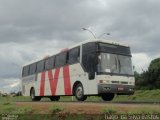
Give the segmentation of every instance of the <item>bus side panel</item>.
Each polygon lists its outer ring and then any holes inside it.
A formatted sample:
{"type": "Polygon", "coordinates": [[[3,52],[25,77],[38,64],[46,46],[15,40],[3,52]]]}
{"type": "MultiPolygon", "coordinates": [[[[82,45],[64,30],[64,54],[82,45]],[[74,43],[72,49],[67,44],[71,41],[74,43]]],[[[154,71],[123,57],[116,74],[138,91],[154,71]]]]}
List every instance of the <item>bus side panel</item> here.
{"type": "Polygon", "coordinates": [[[40,95],[40,87],[41,77],[41,73],[38,73],[37,75],[37,79],[36,90],[36,94],[35,92],[36,96],[38,96],[40,95]]]}
{"type": "Polygon", "coordinates": [[[77,81],[81,82],[83,86],[84,92],[84,94],[88,95],[89,94],[97,94],[97,85],[96,80],[88,80],[88,73],[84,72],[84,71],[81,66],[79,62],[78,64],[68,65],[70,66],[65,66],[61,67],[58,74],[56,72],[58,68],[51,70],[43,72],[44,75],[45,73],[45,78],[43,81],[42,73],[39,73],[37,76],[37,81],[31,84],[35,87],[36,92],[36,96],[43,96],[66,95],[72,95],[72,91],[74,83],[77,81]],[[70,93],[65,93],[65,89],[68,89],[70,93]],[[58,79],[56,85],[55,78],[58,79]],[[41,92],[45,94],[41,95],[40,94],[41,92]],[[66,67],[68,71],[66,73],[66,67]],[[63,83],[67,83],[69,85],[67,85],[63,83]],[[49,73],[50,71],[50,75],[49,77],[49,73]],[[67,81],[67,82],[65,81],[66,79],[67,81]],[[54,89],[56,89],[55,90],[51,90],[54,89]],[[53,91],[54,91],[56,92],[54,93],[53,91]],[[56,73],[57,75],[55,75],[56,73]],[[34,83],[34,85],[32,84],[34,83]],[[70,82],[70,86],[69,84],[70,82]],[[65,77],[67,78],[64,78],[65,77]]]}
{"type": "MultiPolygon", "coordinates": [[[[45,85],[44,90],[44,95],[49,96],[52,94],[51,91],[50,82],[52,79],[51,78],[49,79],[48,75],[48,71],[46,71],[45,74],[45,81],[44,85],[45,83],[44,87],[45,85]]],[[[54,70],[49,71],[52,73],[53,76],[55,70],[54,70]]],[[[41,81],[40,80],[40,82],[41,82],[41,81]]],[[[40,89],[40,86],[39,87],[40,89]]]]}
{"type": "Polygon", "coordinates": [[[84,94],[87,94],[88,93],[87,80],[88,82],[87,78],[87,76],[88,78],[87,73],[85,73],[80,64],[81,63],[75,64],[69,66],[70,70],[70,75],[72,90],[73,88],[73,86],[76,81],[77,81],[81,82],[82,86],[83,84],[84,94]]]}
{"type": "MultiPolygon", "coordinates": [[[[56,90],[56,94],[54,95],[65,95],[64,92],[64,84],[63,71],[63,67],[61,67],[59,72],[59,76],[58,77],[57,75],[58,79],[56,90]]],[[[54,74],[55,74],[55,73],[54,72],[54,74]]]]}
{"type": "MultiPolygon", "coordinates": [[[[36,87],[36,96],[48,96],[46,95],[50,96],[51,94],[50,81],[49,83],[48,71],[43,71],[45,72],[38,73],[37,78],[37,84],[35,85],[36,87]],[[43,77],[42,73],[43,74],[45,75],[44,79],[43,77]],[[42,94],[43,93],[45,94],[42,94]]],[[[53,69],[52,71],[54,71],[53,69]]]]}
{"type": "MultiPolygon", "coordinates": [[[[95,79],[89,80],[90,79],[87,80],[88,84],[87,82],[88,90],[88,94],[90,95],[94,95],[98,94],[98,90],[97,83],[98,85],[96,76],[95,74],[95,79]]],[[[88,75],[88,74],[87,73],[87,75],[88,75]]]]}
{"type": "Polygon", "coordinates": [[[83,86],[85,96],[86,95],[93,95],[98,94],[98,90],[96,78],[92,80],[89,80],[88,75],[88,73],[83,70],[81,65],[78,63],[79,64],[70,65],[70,69],[71,73],[70,72],[72,83],[72,88],[73,86],[76,81],[80,81],[81,82],[83,86]]]}
{"type": "Polygon", "coordinates": [[[29,75],[31,76],[23,77],[22,80],[22,94],[25,96],[30,96],[30,90],[33,86],[34,88],[35,78],[36,80],[36,75],[29,75]]]}
{"type": "Polygon", "coordinates": [[[65,66],[60,69],[60,73],[59,77],[56,91],[56,95],[72,95],[73,91],[72,91],[74,83],[77,81],[80,81],[82,84],[84,88],[84,92],[87,93],[88,89],[87,88],[87,80],[84,76],[86,75],[81,67],[82,66],[78,63],[79,64],[68,65],[70,66],[65,66]],[[68,71],[69,70],[67,73],[64,73],[65,71],[64,67],[69,67],[68,71]],[[65,90],[66,88],[66,92],[65,94],[65,90]],[[67,81],[67,82],[65,81],[66,79],[67,81]],[[70,86],[69,84],[70,82],[70,86]],[[67,91],[68,89],[68,93],[67,91]],[[66,74],[68,75],[65,75],[66,74]],[[66,83],[68,84],[65,84],[66,83]]]}

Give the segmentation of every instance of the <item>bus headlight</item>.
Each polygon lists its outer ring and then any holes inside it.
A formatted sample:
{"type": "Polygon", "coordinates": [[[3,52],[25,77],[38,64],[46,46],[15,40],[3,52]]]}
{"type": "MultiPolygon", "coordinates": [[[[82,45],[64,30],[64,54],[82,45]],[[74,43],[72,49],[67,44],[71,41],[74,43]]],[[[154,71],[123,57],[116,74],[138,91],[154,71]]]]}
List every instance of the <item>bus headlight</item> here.
{"type": "Polygon", "coordinates": [[[135,85],[135,82],[129,82],[129,84],[134,85],[135,85]]]}
{"type": "Polygon", "coordinates": [[[110,81],[108,80],[99,80],[99,83],[104,83],[102,84],[110,83],[110,81]]]}

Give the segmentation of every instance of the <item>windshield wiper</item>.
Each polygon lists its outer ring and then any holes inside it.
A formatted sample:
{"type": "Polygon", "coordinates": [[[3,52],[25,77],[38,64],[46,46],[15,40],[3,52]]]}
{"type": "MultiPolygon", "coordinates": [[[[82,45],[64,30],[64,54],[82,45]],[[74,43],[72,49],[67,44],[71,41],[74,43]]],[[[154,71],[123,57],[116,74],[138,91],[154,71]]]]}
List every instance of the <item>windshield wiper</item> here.
{"type": "Polygon", "coordinates": [[[115,61],[116,69],[117,71],[117,59],[115,57],[115,61]]]}
{"type": "Polygon", "coordinates": [[[121,65],[120,60],[118,60],[119,68],[119,74],[121,71],[121,65]]]}

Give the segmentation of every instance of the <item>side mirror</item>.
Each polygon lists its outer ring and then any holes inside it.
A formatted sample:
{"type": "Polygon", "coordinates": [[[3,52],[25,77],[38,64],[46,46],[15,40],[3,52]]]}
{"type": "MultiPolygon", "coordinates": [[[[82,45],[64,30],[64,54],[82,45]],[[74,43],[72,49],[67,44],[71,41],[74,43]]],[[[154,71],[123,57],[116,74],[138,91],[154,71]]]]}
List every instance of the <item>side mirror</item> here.
{"type": "Polygon", "coordinates": [[[135,66],[133,64],[133,72],[135,70],[135,66]]]}
{"type": "Polygon", "coordinates": [[[90,72],[88,75],[89,80],[93,80],[95,77],[95,73],[94,72],[90,72]]]}

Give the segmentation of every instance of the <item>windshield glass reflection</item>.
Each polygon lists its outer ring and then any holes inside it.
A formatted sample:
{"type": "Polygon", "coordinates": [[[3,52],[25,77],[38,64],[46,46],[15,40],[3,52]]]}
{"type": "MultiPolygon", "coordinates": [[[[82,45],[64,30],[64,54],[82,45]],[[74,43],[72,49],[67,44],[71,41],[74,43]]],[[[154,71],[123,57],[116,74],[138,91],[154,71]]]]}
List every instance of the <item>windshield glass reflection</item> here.
{"type": "Polygon", "coordinates": [[[122,74],[133,75],[132,67],[131,58],[130,56],[126,56],[113,54],[105,53],[100,53],[99,57],[98,55],[98,60],[97,71],[100,72],[114,73],[118,74],[122,74]]]}

